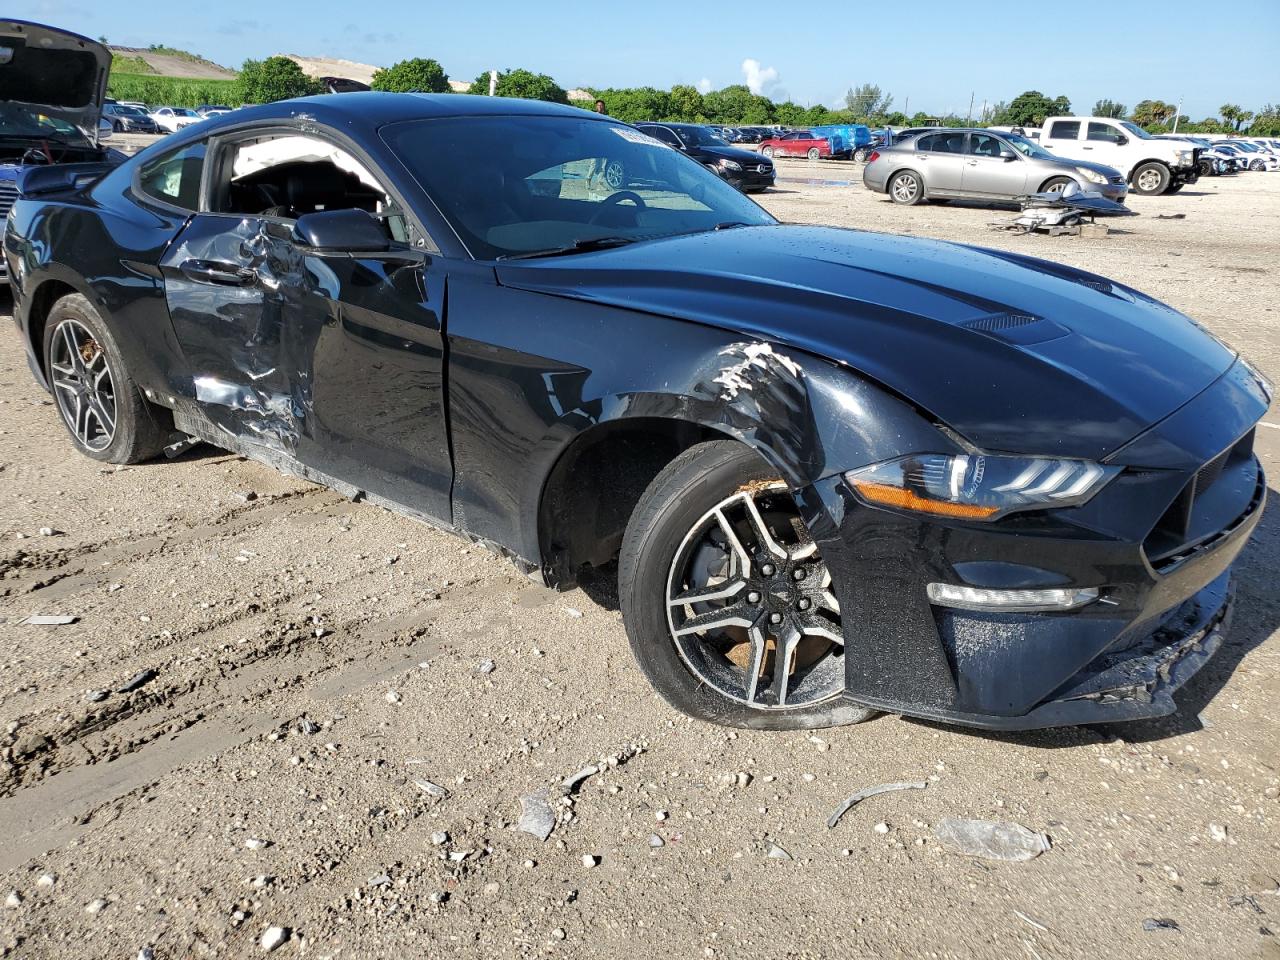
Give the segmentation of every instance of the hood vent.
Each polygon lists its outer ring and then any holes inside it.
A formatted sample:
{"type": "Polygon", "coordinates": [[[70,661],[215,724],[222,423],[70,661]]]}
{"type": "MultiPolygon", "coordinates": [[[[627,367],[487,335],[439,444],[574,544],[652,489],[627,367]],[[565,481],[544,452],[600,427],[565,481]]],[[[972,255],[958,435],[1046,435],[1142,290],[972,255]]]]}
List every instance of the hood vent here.
{"type": "Polygon", "coordinates": [[[1020,344],[1040,343],[1069,335],[1071,331],[1065,327],[1051,320],[1026,314],[1004,312],[980,317],[965,321],[958,325],[1009,343],[1020,344]]]}

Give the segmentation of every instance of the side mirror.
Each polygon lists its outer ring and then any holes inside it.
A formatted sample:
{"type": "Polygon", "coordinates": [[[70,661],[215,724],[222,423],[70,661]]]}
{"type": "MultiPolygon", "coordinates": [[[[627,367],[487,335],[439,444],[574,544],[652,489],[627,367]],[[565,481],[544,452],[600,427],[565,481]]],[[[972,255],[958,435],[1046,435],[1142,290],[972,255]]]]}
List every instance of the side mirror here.
{"type": "Polygon", "coordinates": [[[1015,161],[1018,159],[1016,155],[1012,153],[1001,153],[1001,159],[1006,163],[1015,161]]]}
{"type": "Polygon", "coordinates": [[[293,232],[295,241],[317,252],[367,253],[388,251],[391,247],[391,240],[383,224],[367,211],[356,209],[343,209],[305,214],[296,221],[293,232]]]}
{"type": "Polygon", "coordinates": [[[1122,146],[1126,145],[1129,141],[1129,138],[1125,135],[1121,134],[1116,137],[1115,144],[1122,146]]]}

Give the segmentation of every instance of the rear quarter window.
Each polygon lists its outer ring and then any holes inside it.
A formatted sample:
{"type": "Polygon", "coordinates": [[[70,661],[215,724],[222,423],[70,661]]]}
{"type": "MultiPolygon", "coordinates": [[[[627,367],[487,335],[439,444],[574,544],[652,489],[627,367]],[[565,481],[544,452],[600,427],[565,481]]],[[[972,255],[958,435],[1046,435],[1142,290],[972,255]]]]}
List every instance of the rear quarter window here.
{"type": "Polygon", "coordinates": [[[1079,121],[1055,121],[1050,127],[1048,134],[1048,139],[1068,139],[1073,140],[1078,139],[1080,131],[1080,125],[1079,121]]]}
{"type": "Polygon", "coordinates": [[[144,197],[194,212],[199,207],[199,193],[205,158],[206,146],[202,140],[162,155],[144,164],[138,176],[137,189],[144,197]]]}

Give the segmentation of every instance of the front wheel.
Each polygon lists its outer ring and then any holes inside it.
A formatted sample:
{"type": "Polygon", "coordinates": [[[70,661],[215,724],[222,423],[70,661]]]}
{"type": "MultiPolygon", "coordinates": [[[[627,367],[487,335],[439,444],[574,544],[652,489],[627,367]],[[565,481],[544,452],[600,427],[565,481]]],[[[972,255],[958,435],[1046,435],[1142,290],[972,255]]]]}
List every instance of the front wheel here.
{"type": "Polygon", "coordinates": [[[807,154],[807,158],[812,161],[817,161],[820,157],[820,151],[817,147],[808,148],[807,154]]]}
{"type": "Polygon", "coordinates": [[[1067,185],[1073,182],[1069,177],[1054,177],[1042,185],[1040,192],[1061,194],[1066,189],[1067,185]]]}
{"type": "Polygon", "coordinates": [[[173,426],[170,413],[149,403],[128,373],[118,347],[104,321],[86,298],[74,293],[55,302],[46,321],[44,344],[45,365],[56,406],[77,450],[92,458],[116,464],[137,463],[159,455],[173,426]]]}
{"type": "Polygon", "coordinates": [[[642,670],[666,702],[689,715],[721,724],[766,729],[799,729],[858,722],[871,716],[873,711],[845,699],[844,635],[830,574],[785,484],[747,446],[725,439],[693,446],[668,465],[646,490],[627,527],[619,563],[619,599],[632,650],[642,670]]]}
{"type": "Polygon", "coordinates": [[[761,155],[767,158],[772,158],[774,155],[774,151],[772,147],[763,147],[761,150],[761,155]]]}
{"type": "Polygon", "coordinates": [[[1265,171],[1265,163],[1260,160],[1253,160],[1250,164],[1249,169],[1253,171],[1265,171]]]}
{"type": "Polygon", "coordinates": [[[894,202],[904,205],[916,205],[922,200],[924,192],[923,183],[919,175],[911,171],[902,171],[892,177],[889,187],[890,196],[894,202]]]}
{"type": "Polygon", "coordinates": [[[1164,193],[1169,186],[1172,178],[1169,170],[1164,164],[1157,162],[1150,162],[1140,165],[1134,172],[1132,180],[1134,192],[1145,195],[1158,195],[1164,193]]]}

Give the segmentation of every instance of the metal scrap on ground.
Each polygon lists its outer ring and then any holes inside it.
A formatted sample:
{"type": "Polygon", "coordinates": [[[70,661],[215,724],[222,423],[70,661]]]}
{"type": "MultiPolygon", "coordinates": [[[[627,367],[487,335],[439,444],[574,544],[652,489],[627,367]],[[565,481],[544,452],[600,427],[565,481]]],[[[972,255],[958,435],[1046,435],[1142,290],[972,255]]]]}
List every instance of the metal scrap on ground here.
{"type": "Polygon", "coordinates": [[[927,789],[927,782],[903,782],[883,784],[866,788],[857,792],[842,803],[831,815],[826,822],[828,828],[834,828],[847,811],[865,799],[884,793],[912,789],[927,789]]]}
{"type": "Polygon", "coordinates": [[[516,825],[518,830],[533,835],[544,841],[548,838],[558,822],[567,822],[573,817],[572,808],[576,791],[590,777],[623,764],[645,750],[642,744],[630,744],[617,752],[581,769],[558,783],[543,787],[520,798],[521,813],[516,825]],[[558,817],[553,804],[558,804],[562,811],[558,817]]]}

